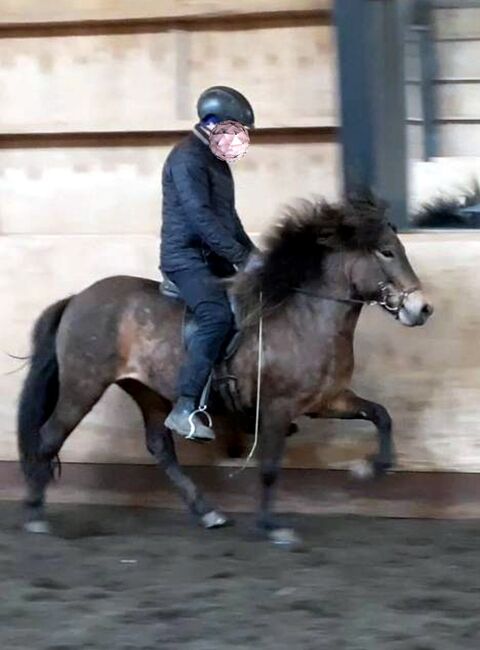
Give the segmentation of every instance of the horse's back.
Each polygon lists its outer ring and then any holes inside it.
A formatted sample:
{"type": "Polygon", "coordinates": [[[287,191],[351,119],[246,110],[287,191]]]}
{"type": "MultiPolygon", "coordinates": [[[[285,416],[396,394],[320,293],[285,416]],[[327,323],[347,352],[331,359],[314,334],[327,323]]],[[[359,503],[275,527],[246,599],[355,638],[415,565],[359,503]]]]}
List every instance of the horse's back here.
{"type": "Polygon", "coordinates": [[[135,276],[121,275],[117,275],[101,279],[84,289],[78,296],[85,295],[89,297],[95,295],[96,297],[106,295],[112,298],[124,299],[128,295],[139,293],[152,294],[159,295],[159,282],[151,279],[135,276]]]}
{"type": "Polygon", "coordinates": [[[68,309],[69,314],[74,311],[78,313],[94,309],[101,313],[113,313],[117,310],[119,314],[130,308],[134,304],[147,304],[158,307],[171,305],[173,301],[161,294],[159,281],[135,276],[118,275],[101,279],[90,285],[72,297],[68,309]]]}
{"type": "Polygon", "coordinates": [[[162,335],[167,324],[171,322],[172,327],[180,327],[181,319],[181,309],[177,302],[162,295],[159,289],[159,282],[146,278],[119,275],[101,279],[72,297],[61,321],[57,341],[61,353],[79,353],[87,347],[91,350],[95,348],[95,357],[114,356],[121,355],[121,350],[117,349],[122,338],[127,338],[122,333],[127,331],[134,337],[145,336],[147,331],[152,335],[162,335]]]}

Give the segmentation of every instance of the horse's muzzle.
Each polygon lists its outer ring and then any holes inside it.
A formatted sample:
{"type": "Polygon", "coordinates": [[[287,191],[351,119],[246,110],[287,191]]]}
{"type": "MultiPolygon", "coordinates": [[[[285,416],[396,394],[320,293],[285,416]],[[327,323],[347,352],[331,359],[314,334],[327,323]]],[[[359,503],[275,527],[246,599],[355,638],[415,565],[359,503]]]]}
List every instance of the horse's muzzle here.
{"type": "Polygon", "coordinates": [[[424,324],[433,313],[433,306],[425,295],[422,290],[418,289],[408,294],[405,298],[398,312],[398,320],[404,325],[409,327],[420,326],[424,324]]]}

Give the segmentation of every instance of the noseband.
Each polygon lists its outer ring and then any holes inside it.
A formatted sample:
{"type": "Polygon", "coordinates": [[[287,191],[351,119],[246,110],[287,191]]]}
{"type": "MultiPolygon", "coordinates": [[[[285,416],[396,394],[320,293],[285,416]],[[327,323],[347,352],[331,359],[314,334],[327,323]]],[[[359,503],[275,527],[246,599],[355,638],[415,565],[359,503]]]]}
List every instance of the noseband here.
{"type": "Polygon", "coordinates": [[[379,282],[380,295],[380,299],[371,302],[368,304],[376,304],[384,308],[388,311],[394,314],[397,319],[401,310],[404,306],[405,302],[409,295],[419,289],[416,287],[411,287],[411,288],[402,290],[399,295],[398,300],[396,299],[394,305],[390,300],[388,285],[383,282],[379,282]]]}

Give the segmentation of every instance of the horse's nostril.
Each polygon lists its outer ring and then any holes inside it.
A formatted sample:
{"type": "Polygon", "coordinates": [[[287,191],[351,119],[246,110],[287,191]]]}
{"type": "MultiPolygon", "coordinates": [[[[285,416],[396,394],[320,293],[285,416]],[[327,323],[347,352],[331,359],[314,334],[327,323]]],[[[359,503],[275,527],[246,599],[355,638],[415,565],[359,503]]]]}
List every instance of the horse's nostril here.
{"type": "Polygon", "coordinates": [[[422,310],[422,314],[425,316],[431,316],[433,312],[433,306],[427,303],[423,306],[422,310]]]}

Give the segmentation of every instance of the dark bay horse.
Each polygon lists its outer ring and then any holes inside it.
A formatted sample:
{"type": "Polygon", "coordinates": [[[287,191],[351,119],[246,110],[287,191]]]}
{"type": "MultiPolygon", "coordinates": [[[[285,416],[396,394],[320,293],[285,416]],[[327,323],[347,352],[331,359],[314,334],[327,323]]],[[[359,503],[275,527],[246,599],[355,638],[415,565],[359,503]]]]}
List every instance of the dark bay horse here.
{"type": "MultiPolygon", "coordinates": [[[[379,449],[370,466],[379,475],[394,464],[390,417],[383,407],[356,396],[349,388],[354,365],[353,342],[355,329],[363,304],[374,300],[406,326],[422,325],[433,311],[408,260],[403,246],[385,216],[385,207],[371,199],[355,199],[335,205],[305,202],[290,211],[268,236],[258,264],[236,275],[231,284],[238,322],[244,333],[239,350],[230,362],[229,372],[237,377],[242,409],[255,409],[260,318],[263,326],[261,381],[261,414],[258,444],[262,491],[258,525],[273,541],[290,542],[292,531],[280,529],[272,514],[272,498],[283,455],[287,433],[292,422],[301,414],[371,420],[378,429],[379,449]]],[[[184,352],[181,331],[183,305],[160,294],[158,283],[144,279],[120,276],[104,279],[76,295],[48,307],[35,323],[31,364],[19,402],[18,427],[20,456],[28,488],[26,528],[33,531],[45,530],[43,507],[46,488],[53,475],[54,461],[66,439],[113,382],[125,390],[138,404],[145,423],[147,446],[191,510],[205,527],[221,526],[227,520],[206,501],[198,489],[183,472],[177,460],[171,432],[164,428],[164,418],[174,397],[176,374],[184,352]]]]}

